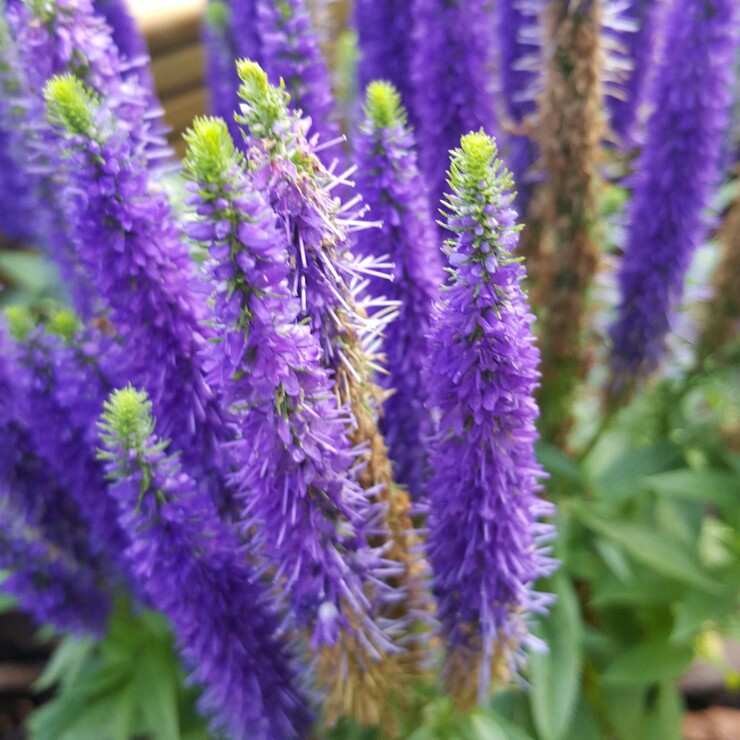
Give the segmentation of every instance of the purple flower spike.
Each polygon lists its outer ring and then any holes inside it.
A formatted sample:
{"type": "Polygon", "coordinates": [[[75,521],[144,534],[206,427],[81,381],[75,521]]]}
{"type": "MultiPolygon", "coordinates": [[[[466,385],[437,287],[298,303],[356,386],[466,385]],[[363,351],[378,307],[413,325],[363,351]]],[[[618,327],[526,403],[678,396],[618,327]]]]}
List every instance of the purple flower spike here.
{"type": "Polygon", "coordinates": [[[625,253],[619,273],[620,301],[617,319],[610,331],[613,344],[611,393],[618,395],[629,390],[635,381],[656,369],[665,351],[665,340],[683,292],[684,278],[692,256],[707,231],[704,211],[709,205],[713,187],[717,184],[724,136],[728,127],[732,92],[733,68],[738,42],[738,6],[734,0],[674,0],[666,16],[664,54],[652,77],[648,96],[654,109],[647,123],[645,144],[637,163],[625,253]]]}
{"type": "Polygon", "coordinates": [[[652,0],[630,0],[625,6],[621,7],[615,17],[605,18],[606,33],[605,46],[613,62],[606,67],[614,67],[609,85],[605,87],[605,99],[609,113],[611,129],[618,136],[621,143],[629,145],[634,144],[634,130],[640,106],[645,100],[644,91],[645,83],[653,62],[656,32],[661,11],[661,4],[652,0]]]}
{"type": "MultiPolygon", "coordinates": [[[[47,463],[49,470],[70,492],[77,508],[89,526],[89,544],[96,556],[109,556],[110,560],[120,564],[127,541],[116,521],[114,501],[108,495],[103,466],[96,458],[97,436],[96,423],[111,385],[96,358],[103,358],[113,367],[122,361],[121,353],[112,340],[96,331],[79,332],[73,317],[65,313],[55,316],[53,328],[64,326],[65,337],[52,334],[38,326],[18,347],[18,364],[25,371],[24,408],[27,426],[35,448],[47,463]]],[[[59,510],[59,517],[65,517],[64,510],[59,510]]]]}
{"type": "Polygon", "coordinates": [[[322,144],[335,140],[339,132],[338,125],[332,119],[334,104],[327,67],[322,57],[317,36],[312,26],[312,20],[305,0],[287,0],[277,3],[272,0],[257,0],[257,21],[261,44],[260,60],[271,81],[276,84],[283,80],[290,96],[292,106],[311,119],[312,132],[319,134],[322,144]]]}
{"type": "MultiPolygon", "coordinates": [[[[33,180],[25,170],[19,158],[13,135],[3,129],[3,124],[8,118],[4,110],[0,110],[0,239],[4,238],[28,244],[34,242],[37,235],[34,213],[33,180]]],[[[6,108],[6,100],[0,100],[0,109],[6,108]]]]}
{"type": "MultiPolygon", "coordinates": [[[[6,333],[4,323],[0,320],[0,494],[6,499],[8,506],[21,516],[26,525],[36,530],[48,542],[84,562],[90,562],[88,543],[89,531],[70,491],[64,487],[53,471],[53,464],[43,457],[35,444],[29,429],[29,422],[49,423],[48,415],[36,420],[30,412],[28,392],[33,382],[33,376],[21,363],[22,351],[18,342],[10,340],[6,333]]],[[[8,309],[11,329],[17,337],[26,336],[33,330],[33,324],[24,312],[8,309]]],[[[67,426],[56,431],[61,435],[67,434],[67,426]]]]}
{"type": "Polygon", "coordinates": [[[440,414],[439,431],[432,448],[428,547],[442,632],[448,646],[446,673],[451,692],[461,706],[487,700],[493,678],[513,673],[522,657],[521,646],[528,644],[527,613],[545,613],[550,598],[533,592],[533,582],[554,570],[544,545],[552,536],[552,526],[538,522],[540,517],[553,515],[553,507],[536,495],[543,472],[535,457],[537,405],[533,395],[538,382],[538,355],[531,329],[532,318],[520,285],[526,270],[511,254],[517,243],[516,213],[510,208],[512,180],[496,158],[496,143],[482,132],[465,135],[451,162],[448,228],[454,235],[445,245],[452,276],[446,287],[431,341],[432,351],[428,361],[430,403],[440,414]]]}
{"type": "Polygon", "coordinates": [[[140,87],[144,81],[137,67],[148,63],[143,48],[136,59],[129,59],[127,53],[116,46],[113,29],[105,22],[104,13],[98,14],[91,0],[63,0],[57,3],[44,5],[19,3],[13,6],[9,14],[9,22],[18,46],[20,61],[28,78],[30,89],[37,99],[37,111],[43,111],[42,92],[47,81],[54,75],[68,72],[77,76],[101,95],[117,98],[123,118],[129,119],[132,126],[141,126],[144,119],[148,119],[148,136],[153,136],[152,109],[156,107],[153,92],[148,86],[140,87]],[[125,66],[121,57],[126,57],[125,66]]]}
{"type": "Polygon", "coordinates": [[[148,397],[130,387],[114,392],[106,406],[100,427],[108,473],[114,484],[110,490],[118,505],[120,523],[132,542],[127,552],[133,570],[155,607],[167,614],[193,679],[205,685],[199,708],[206,715],[213,715],[214,730],[226,729],[233,740],[285,740],[307,737],[312,719],[302,697],[295,691],[296,669],[285,647],[276,636],[277,615],[272,612],[257,575],[249,569],[233,531],[222,522],[210,498],[199,493],[193,480],[182,471],[175,458],[164,455],[167,444],[156,437],[148,397]]]}
{"type": "Polygon", "coordinates": [[[10,575],[2,580],[2,591],[15,597],[23,609],[29,612],[39,624],[49,623],[58,631],[102,636],[110,609],[110,601],[107,595],[100,589],[95,572],[83,566],[57,547],[43,540],[38,531],[28,526],[22,514],[10,505],[2,487],[5,481],[0,480],[0,515],[3,525],[0,531],[0,569],[11,571],[10,575]]]}
{"type": "Polygon", "coordinates": [[[360,89],[364,90],[372,80],[385,80],[391,82],[400,93],[402,104],[410,110],[413,103],[413,89],[410,78],[411,56],[412,45],[409,41],[409,35],[412,24],[411,2],[407,0],[355,0],[354,11],[354,25],[358,32],[360,49],[359,74],[360,89]]]}
{"type": "Polygon", "coordinates": [[[335,648],[322,654],[318,671],[320,683],[329,689],[325,708],[330,719],[347,714],[362,724],[377,722],[378,717],[392,724],[388,706],[389,697],[403,693],[404,672],[414,673],[428,644],[416,627],[429,616],[429,600],[424,579],[425,567],[409,510],[408,495],[393,484],[391,465],[377,424],[376,409],[384,394],[371,380],[372,369],[379,367],[373,353],[377,351],[381,334],[398,304],[369,296],[364,288],[370,278],[388,278],[393,269],[386,257],[355,258],[350,248],[350,236],[370,227],[357,210],[359,195],[342,204],[334,189],[349,184],[347,178],[355,168],[335,176],[323,167],[306,135],[309,122],[288,110],[285,89],[271,86],[264,71],[256,64],[245,59],[237,64],[241,80],[242,115],[238,119],[249,132],[247,157],[257,190],[263,193],[277,217],[278,230],[284,235],[289,265],[289,291],[298,301],[298,321],[308,325],[321,351],[321,364],[333,372],[334,393],[352,410],[352,423],[346,431],[362,453],[363,466],[358,480],[371,501],[378,502],[383,519],[377,542],[385,542],[387,557],[393,564],[383,580],[402,584],[407,596],[402,600],[386,600],[387,583],[377,583],[368,590],[379,597],[378,612],[402,632],[409,649],[408,655],[381,654],[357,631],[343,637],[335,648]]]}
{"type": "Polygon", "coordinates": [[[209,111],[227,122],[229,131],[237,146],[243,145],[243,138],[233,117],[239,108],[238,90],[239,84],[235,61],[240,58],[259,58],[261,53],[261,45],[258,33],[256,0],[209,0],[207,7],[203,35],[206,58],[206,80],[209,93],[209,111]]]}
{"type": "Polygon", "coordinates": [[[351,414],[337,404],[331,374],[321,366],[321,349],[309,326],[297,324],[299,306],[288,287],[287,241],[269,204],[247,178],[243,158],[236,150],[223,121],[216,119],[197,119],[193,130],[186,135],[190,148],[184,164],[196,194],[191,201],[200,216],[191,228],[192,236],[209,249],[208,273],[214,286],[214,331],[219,341],[208,349],[209,376],[238,414],[241,441],[238,445],[239,472],[234,476],[244,503],[243,529],[252,534],[251,543],[276,569],[274,579],[289,596],[297,625],[312,630],[314,647],[336,641],[340,628],[350,631],[355,625],[383,648],[387,641],[369,616],[370,605],[364,593],[363,580],[385,565],[368,546],[367,537],[377,516],[354,477],[357,457],[346,436],[351,414]]]}
{"type": "MultiPolygon", "coordinates": [[[[86,319],[95,316],[100,309],[94,278],[89,275],[69,237],[68,226],[57,202],[62,157],[53,143],[54,139],[45,120],[42,92],[47,81],[54,74],[69,72],[79,77],[114,106],[122,127],[127,127],[133,148],[145,154],[151,171],[170,155],[166,145],[160,107],[155,98],[145,55],[135,60],[122,59],[112,37],[110,28],[95,10],[90,0],[65,0],[54,4],[15,3],[7,13],[18,53],[14,63],[17,90],[14,97],[15,118],[2,123],[19,131],[16,157],[36,179],[37,199],[40,205],[40,240],[53,260],[59,264],[77,310],[86,319]]],[[[0,56],[8,53],[0,44],[0,56]]],[[[5,89],[10,80],[3,74],[5,89]]]]}
{"type": "Polygon", "coordinates": [[[531,186],[534,175],[532,169],[538,157],[538,147],[531,136],[517,131],[526,119],[536,113],[537,107],[536,99],[542,84],[541,31],[538,16],[543,0],[499,0],[497,40],[500,50],[500,81],[501,93],[505,106],[505,114],[515,131],[509,131],[504,135],[506,160],[511,169],[518,187],[516,199],[517,211],[526,214],[531,193],[531,186]]]}
{"type": "Polygon", "coordinates": [[[106,21],[111,28],[113,40],[122,56],[130,60],[134,60],[148,53],[145,39],[127,6],[125,0],[95,0],[94,7],[106,21]]]}
{"type": "Polygon", "coordinates": [[[429,350],[428,337],[432,308],[443,280],[440,249],[437,244],[438,232],[431,219],[425,185],[418,169],[412,132],[405,125],[405,115],[398,92],[389,82],[373,82],[367,90],[366,118],[361,126],[356,145],[357,183],[372,217],[382,222],[380,229],[359,232],[356,243],[358,254],[379,257],[386,255],[395,263],[393,283],[371,276],[368,290],[378,299],[384,295],[400,304],[398,317],[386,327],[383,345],[388,373],[379,379],[384,388],[395,391],[385,402],[381,425],[394,467],[395,480],[406,485],[415,498],[423,498],[425,490],[425,441],[432,433],[431,415],[424,405],[425,397],[422,367],[429,350]]]}
{"type": "Polygon", "coordinates": [[[238,92],[239,80],[236,70],[235,60],[237,56],[234,43],[231,16],[232,11],[229,5],[219,0],[213,0],[207,4],[205,20],[202,31],[206,59],[205,68],[206,85],[209,97],[208,110],[225,121],[234,140],[241,143],[242,138],[234,116],[238,108],[238,92]]]}
{"type": "Polygon", "coordinates": [[[80,258],[107,304],[109,318],[124,347],[117,377],[137,383],[149,391],[163,431],[183,454],[183,466],[222,503],[226,492],[222,481],[228,468],[221,445],[230,433],[219,402],[205,380],[199,354],[208,338],[204,324],[207,315],[204,297],[192,289],[193,265],[164,193],[152,186],[145,159],[127,125],[115,117],[116,107],[99,103],[78,79],[69,76],[52,79],[45,90],[56,143],[65,153],[65,179],[60,193],[70,232],[80,258]]]}
{"type": "Polygon", "coordinates": [[[28,82],[26,61],[22,59],[5,17],[0,14],[0,160],[0,230],[9,238],[40,246],[59,264],[65,285],[70,289],[76,307],[82,315],[90,316],[93,299],[91,291],[78,272],[72,248],[64,232],[51,178],[42,176],[33,165],[37,165],[36,149],[43,138],[43,111],[40,97],[28,82]]]}
{"type": "Polygon", "coordinates": [[[369,298],[364,289],[369,278],[391,279],[391,266],[386,256],[358,259],[350,251],[349,234],[378,225],[362,221],[355,207],[361,199],[359,195],[345,204],[338,203],[334,189],[353,184],[346,179],[357,167],[339,175],[331,175],[318,160],[313,147],[306,137],[311,123],[287,107],[289,97],[284,87],[271,86],[261,66],[243,59],[238,65],[241,80],[242,115],[237,117],[250,136],[248,155],[258,189],[266,193],[271,206],[278,215],[280,227],[288,237],[288,248],[292,268],[290,272],[291,290],[300,300],[299,320],[306,319],[322,345],[324,364],[335,371],[341,364],[359,379],[358,369],[365,357],[349,357],[352,342],[372,344],[389,318],[388,301],[369,298]],[[364,314],[372,314],[372,320],[365,319],[364,314]]]}
{"type": "Polygon", "coordinates": [[[412,107],[418,128],[421,169],[429,184],[433,213],[445,192],[449,152],[457,146],[461,135],[471,130],[482,128],[490,135],[496,134],[496,119],[492,82],[495,18],[493,0],[411,0],[414,21],[412,34],[414,46],[411,71],[415,97],[412,107]]]}
{"type": "MultiPolygon", "coordinates": [[[[57,630],[102,634],[110,607],[109,597],[102,589],[99,562],[91,556],[87,543],[89,532],[69,492],[55,476],[49,461],[40,456],[25,425],[25,421],[33,421],[26,400],[28,381],[26,370],[20,363],[16,345],[7,336],[4,322],[0,321],[0,514],[3,524],[0,534],[0,568],[12,572],[2,583],[2,590],[16,597],[22,606],[40,623],[51,623],[57,630]]],[[[11,329],[18,337],[34,329],[27,316],[9,309],[11,329]]],[[[56,432],[64,436],[67,429],[63,427],[56,432]]],[[[47,416],[38,423],[49,422],[47,416]]]]}

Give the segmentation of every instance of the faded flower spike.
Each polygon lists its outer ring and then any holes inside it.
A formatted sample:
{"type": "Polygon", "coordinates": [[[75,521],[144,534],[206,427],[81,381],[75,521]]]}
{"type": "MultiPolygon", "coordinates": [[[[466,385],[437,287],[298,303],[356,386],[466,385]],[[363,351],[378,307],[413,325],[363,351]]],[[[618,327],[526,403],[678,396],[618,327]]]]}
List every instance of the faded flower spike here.
{"type": "Polygon", "coordinates": [[[463,706],[486,701],[493,682],[509,679],[523,656],[521,647],[532,642],[527,626],[527,613],[544,613],[550,598],[534,592],[532,582],[554,570],[544,545],[552,537],[552,528],[538,520],[553,513],[553,506],[536,496],[543,472],[535,457],[537,406],[533,396],[538,380],[538,355],[531,329],[532,318],[520,285],[526,271],[512,252],[517,244],[516,213],[510,208],[513,181],[498,159],[495,141],[482,132],[466,135],[452,155],[447,206],[447,227],[453,234],[445,246],[450,274],[432,334],[428,366],[430,402],[440,415],[439,431],[432,448],[428,552],[432,566],[442,632],[447,642],[446,679],[456,701],[463,706]]]}
{"type": "Polygon", "coordinates": [[[193,679],[205,685],[199,708],[207,716],[212,715],[214,730],[226,729],[234,740],[273,740],[305,737],[312,719],[302,697],[295,690],[296,670],[286,648],[275,634],[279,619],[270,606],[257,574],[249,569],[232,530],[223,523],[209,497],[199,492],[193,480],[181,470],[176,458],[166,456],[167,442],[155,437],[151,406],[146,394],[129,387],[115,391],[105,405],[99,432],[105,449],[100,453],[112,483],[111,492],[118,504],[119,522],[132,541],[127,553],[133,571],[154,606],[168,616],[193,679]]]}

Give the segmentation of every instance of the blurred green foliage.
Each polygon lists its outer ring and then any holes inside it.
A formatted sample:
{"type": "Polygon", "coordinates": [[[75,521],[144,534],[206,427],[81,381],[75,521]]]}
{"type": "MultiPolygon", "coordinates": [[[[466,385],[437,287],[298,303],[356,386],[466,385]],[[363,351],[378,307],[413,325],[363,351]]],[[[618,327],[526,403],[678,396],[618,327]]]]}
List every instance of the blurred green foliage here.
{"type": "Polygon", "coordinates": [[[196,689],[186,687],[174,649],[167,619],[157,613],[140,609],[135,611],[128,602],[122,601],[118,605],[104,639],[98,642],[90,638],[64,637],[35,687],[40,691],[56,687],[56,697],[32,714],[29,730],[35,740],[146,740],[207,740],[213,737],[195,711],[196,689]]]}

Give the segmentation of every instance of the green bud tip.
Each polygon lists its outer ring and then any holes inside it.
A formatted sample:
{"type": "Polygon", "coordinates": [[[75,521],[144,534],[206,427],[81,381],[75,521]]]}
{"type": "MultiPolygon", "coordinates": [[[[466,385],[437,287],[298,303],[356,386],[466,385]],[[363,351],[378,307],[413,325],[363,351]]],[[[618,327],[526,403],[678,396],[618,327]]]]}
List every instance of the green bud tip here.
{"type": "Polygon", "coordinates": [[[290,99],[282,79],[278,87],[271,85],[267,75],[260,65],[248,59],[241,59],[236,62],[238,75],[242,83],[238,92],[240,98],[245,101],[251,110],[244,111],[244,116],[236,116],[237,121],[246,124],[252,131],[253,135],[262,136],[267,135],[277,121],[288,117],[288,111],[287,107],[290,99]]]}
{"type": "Polygon", "coordinates": [[[55,12],[59,10],[56,3],[45,0],[26,0],[25,4],[30,10],[35,18],[42,20],[43,22],[47,22],[54,17],[55,12]]]}
{"type": "Polygon", "coordinates": [[[481,190],[491,189],[500,193],[513,189],[513,180],[510,173],[503,166],[498,157],[498,151],[495,139],[489,136],[482,130],[462,136],[459,148],[452,151],[448,182],[451,188],[459,194],[464,193],[475,202],[481,190]]]}
{"type": "Polygon", "coordinates": [[[365,111],[367,116],[376,128],[384,129],[407,124],[407,114],[402,104],[400,94],[392,83],[382,80],[370,82],[367,88],[366,95],[366,107],[365,111]]]}
{"type": "Polygon", "coordinates": [[[30,334],[35,329],[36,323],[29,309],[22,306],[15,305],[13,306],[8,306],[4,311],[5,318],[7,322],[10,335],[18,341],[24,341],[30,334]]]}
{"type": "Polygon", "coordinates": [[[481,130],[478,132],[472,132],[466,135],[462,136],[460,146],[462,154],[461,160],[467,173],[471,175],[478,173],[483,176],[496,160],[497,154],[497,148],[495,140],[481,130]]]}
{"type": "Polygon", "coordinates": [[[70,74],[53,76],[47,83],[44,90],[44,96],[47,106],[47,115],[51,123],[62,126],[72,133],[77,134],[87,134],[92,127],[93,122],[92,113],[92,107],[97,102],[95,94],[78,78],[70,74]]]}
{"type": "Polygon", "coordinates": [[[236,61],[237,72],[239,77],[243,84],[241,90],[245,94],[241,97],[251,101],[267,96],[270,86],[270,84],[266,73],[259,64],[249,59],[241,59],[236,61]]]}
{"type": "Polygon", "coordinates": [[[230,21],[231,13],[229,6],[226,3],[219,0],[212,0],[206,5],[205,17],[205,21],[207,25],[217,30],[222,31],[226,29],[230,21]]]}
{"type": "Polygon", "coordinates": [[[115,439],[124,441],[129,448],[141,447],[154,430],[154,424],[151,412],[152,405],[145,391],[139,391],[130,385],[126,387],[113,391],[109,398],[104,404],[104,408],[101,425],[105,433],[115,439]]]}
{"type": "Polygon", "coordinates": [[[80,329],[80,323],[78,318],[73,311],[63,309],[55,312],[50,318],[46,325],[47,331],[51,334],[62,338],[69,342],[73,339],[80,329]]]}
{"type": "Polygon", "coordinates": [[[193,125],[184,135],[188,148],[183,164],[190,177],[197,182],[206,183],[222,182],[232,167],[241,163],[243,157],[236,149],[225,122],[221,119],[216,117],[197,117],[194,121],[193,125]]]}

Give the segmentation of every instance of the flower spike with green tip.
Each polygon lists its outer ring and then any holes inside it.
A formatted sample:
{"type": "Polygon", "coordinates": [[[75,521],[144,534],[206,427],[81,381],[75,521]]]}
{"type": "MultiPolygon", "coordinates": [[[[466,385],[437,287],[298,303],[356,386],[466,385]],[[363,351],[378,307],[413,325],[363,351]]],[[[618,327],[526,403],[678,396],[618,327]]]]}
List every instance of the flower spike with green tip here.
{"type": "Polygon", "coordinates": [[[235,476],[244,510],[240,523],[255,550],[276,568],[274,578],[289,601],[296,625],[311,632],[313,647],[335,644],[341,629],[368,639],[380,652],[393,647],[375,621],[364,585],[388,565],[368,544],[379,516],[356,481],[359,453],[348,440],[351,412],[337,402],[330,373],[322,366],[320,344],[308,325],[297,322],[299,305],[288,284],[287,239],[268,203],[246,175],[244,157],[236,149],[222,119],[198,118],[186,136],[189,147],[184,163],[197,216],[190,228],[191,236],[210,252],[206,268],[213,290],[215,339],[209,353],[210,381],[231,403],[239,431],[237,443],[228,443],[238,461],[235,476]]]}
{"type": "Polygon", "coordinates": [[[429,402],[439,415],[439,427],[430,458],[428,546],[442,634],[447,644],[446,677],[451,693],[460,707],[487,701],[493,682],[508,680],[524,656],[523,646],[536,644],[527,627],[527,613],[545,613],[551,598],[533,591],[534,581],[555,569],[546,549],[553,527],[538,520],[553,513],[553,506],[537,496],[543,472],[535,456],[537,405],[533,395],[539,378],[537,367],[539,358],[531,328],[532,318],[520,284],[526,271],[514,254],[519,233],[511,207],[513,181],[498,159],[495,141],[481,131],[461,137],[460,147],[452,152],[447,201],[447,227],[452,233],[445,246],[450,277],[445,288],[431,338],[431,352],[427,360],[429,402]]]}
{"type": "Polygon", "coordinates": [[[379,382],[384,388],[395,391],[383,404],[384,413],[381,423],[397,481],[407,486],[412,497],[419,500],[424,498],[426,486],[426,441],[432,433],[432,418],[425,406],[425,394],[422,376],[423,361],[429,351],[428,340],[433,305],[443,279],[438,231],[432,220],[426,187],[418,167],[413,133],[406,125],[406,113],[395,87],[387,82],[375,81],[367,88],[365,116],[356,141],[357,185],[373,217],[383,222],[379,229],[359,232],[356,241],[358,253],[362,255],[388,255],[394,262],[393,282],[371,277],[368,288],[371,294],[380,297],[384,295],[400,304],[398,316],[384,331],[382,349],[385,353],[388,373],[381,376],[379,382]]]}
{"type": "Polygon", "coordinates": [[[101,455],[112,483],[111,492],[118,505],[119,522],[132,541],[127,553],[133,570],[153,605],[169,617],[185,661],[195,680],[205,685],[199,707],[204,715],[213,717],[214,730],[226,729],[234,740],[268,740],[306,737],[312,719],[303,698],[296,689],[296,669],[283,642],[276,634],[279,622],[257,575],[248,568],[233,530],[223,523],[210,497],[200,492],[192,478],[182,472],[176,458],[164,454],[169,443],[156,437],[151,403],[145,393],[130,386],[112,392],[100,421],[101,455]]]}
{"type": "MultiPolygon", "coordinates": [[[[53,123],[48,139],[64,154],[60,162],[64,176],[59,193],[68,229],[80,264],[94,282],[105,311],[104,318],[123,347],[118,366],[108,365],[114,386],[130,382],[148,391],[162,431],[182,453],[183,467],[225,507],[231,505],[227,478],[231,468],[221,443],[229,436],[228,423],[220,402],[204,379],[202,350],[208,339],[206,298],[190,288],[195,270],[180,226],[162,189],[155,187],[146,156],[131,128],[131,119],[119,118],[120,109],[116,102],[93,94],[84,83],[70,75],[52,78],[45,90],[49,118],[53,123]]],[[[144,138],[145,130],[135,129],[144,138]]]]}

